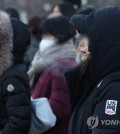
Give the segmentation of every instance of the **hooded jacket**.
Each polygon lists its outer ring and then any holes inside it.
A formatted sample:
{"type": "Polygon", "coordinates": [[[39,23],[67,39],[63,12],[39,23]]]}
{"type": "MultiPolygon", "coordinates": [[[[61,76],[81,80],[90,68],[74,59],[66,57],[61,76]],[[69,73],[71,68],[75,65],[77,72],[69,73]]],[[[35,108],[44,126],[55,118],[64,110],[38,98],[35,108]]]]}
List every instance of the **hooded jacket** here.
{"type": "Polygon", "coordinates": [[[120,8],[118,7],[107,7],[105,8],[97,9],[92,12],[89,16],[82,15],[78,16],[73,16],[73,17],[70,22],[71,24],[75,26],[78,31],[88,36],[90,41],[89,48],[90,53],[91,51],[90,66],[90,70],[92,73],[94,79],[94,83],[91,92],[88,96],[83,102],[78,104],[73,114],[70,125],[70,129],[69,133],[72,134],[119,134],[120,130],[120,129],[119,125],[101,123],[101,121],[105,121],[107,120],[111,121],[119,120],[120,118],[120,103],[119,105],[120,99],[120,78],[120,64],[120,30],[120,8]],[[101,84],[105,83],[106,78],[109,82],[103,89],[101,84]],[[114,76],[114,80],[112,82],[111,80],[112,76],[114,76]],[[99,123],[95,122],[99,119],[99,123]],[[99,87],[100,89],[98,94],[98,91],[99,87]],[[96,117],[94,118],[90,117],[92,116],[96,117]],[[96,115],[98,116],[93,116],[96,115]]]}
{"type": "Polygon", "coordinates": [[[28,47],[30,44],[30,39],[31,37],[30,32],[27,26],[27,25],[24,24],[24,23],[17,19],[12,18],[11,20],[13,32],[13,48],[12,52],[13,56],[14,64],[19,64],[20,62],[20,64],[24,63],[24,57],[28,47]]]}
{"type": "Polygon", "coordinates": [[[13,47],[13,32],[11,23],[10,19],[6,13],[2,12],[0,12],[0,133],[5,134],[28,134],[30,126],[31,120],[30,122],[31,116],[31,112],[30,114],[31,109],[30,104],[30,99],[28,91],[29,86],[27,78],[28,78],[25,72],[26,72],[25,68],[23,66],[13,65],[12,49],[13,47]]]}
{"type": "Polygon", "coordinates": [[[5,9],[5,12],[11,17],[9,18],[13,18],[20,19],[20,16],[18,11],[16,10],[18,9],[12,8],[8,7],[10,8],[5,9]]]}
{"type": "Polygon", "coordinates": [[[91,53],[91,67],[94,77],[96,80],[100,79],[118,68],[119,68],[120,64],[119,54],[120,50],[119,46],[120,42],[119,38],[120,32],[120,25],[119,27],[120,22],[119,15],[120,17],[119,8],[117,7],[110,7],[101,9],[98,10],[94,10],[89,16],[85,15],[75,15],[71,20],[71,24],[75,26],[81,34],[84,34],[88,36],[90,41],[89,50],[91,53]]]}

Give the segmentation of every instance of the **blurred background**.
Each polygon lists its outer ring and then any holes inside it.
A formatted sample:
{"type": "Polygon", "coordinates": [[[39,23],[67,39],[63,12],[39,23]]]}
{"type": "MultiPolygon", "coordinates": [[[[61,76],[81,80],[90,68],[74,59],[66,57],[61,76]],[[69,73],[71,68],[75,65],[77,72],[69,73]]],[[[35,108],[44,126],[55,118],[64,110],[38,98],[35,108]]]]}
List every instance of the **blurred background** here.
{"type": "Polygon", "coordinates": [[[52,9],[53,6],[61,2],[62,2],[66,1],[71,3],[75,6],[74,7],[79,9],[81,7],[87,5],[93,5],[95,7],[99,7],[113,5],[118,5],[116,6],[120,5],[120,0],[0,0],[0,7],[1,9],[5,9],[9,7],[10,7],[14,8],[18,10],[20,14],[20,16],[23,22],[27,23],[29,19],[33,17],[34,16],[45,16],[49,14],[52,9]]]}

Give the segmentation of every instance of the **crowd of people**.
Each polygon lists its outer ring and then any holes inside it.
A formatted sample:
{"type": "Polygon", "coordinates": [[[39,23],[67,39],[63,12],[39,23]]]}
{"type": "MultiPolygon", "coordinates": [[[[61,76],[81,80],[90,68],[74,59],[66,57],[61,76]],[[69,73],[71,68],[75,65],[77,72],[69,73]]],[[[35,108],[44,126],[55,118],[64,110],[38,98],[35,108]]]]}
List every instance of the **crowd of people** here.
{"type": "Polygon", "coordinates": [[[10,8],[0,12],[0,134],[119,134],[120,126],[115,124],[104,124],[100,121],[111,120],[120,120],[120,93],[119,89],[120,85],[120,20],[120,7],[107,7],[95,9],[93,6],[89,6],[83,7],[78,10],[70,3],[60,3],[62,4],[55,5],[49,15],[45,17],[35,16],[34,18],[30,19],[27,25],[20,20],[19,13],[14,9],[10,8]],[[99,123],[96,124],[96,119],[99,119],[99,123]]]}

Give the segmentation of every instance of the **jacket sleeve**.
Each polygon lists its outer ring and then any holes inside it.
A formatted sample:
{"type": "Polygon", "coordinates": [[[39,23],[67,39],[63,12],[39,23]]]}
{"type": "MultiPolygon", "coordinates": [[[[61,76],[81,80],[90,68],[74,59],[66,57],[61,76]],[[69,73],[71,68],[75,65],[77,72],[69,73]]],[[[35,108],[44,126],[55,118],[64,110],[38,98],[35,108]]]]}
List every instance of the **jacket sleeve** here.
{"type": "Polygon", "coordinates": [[[67,84],[65,80],[64,76],[57,74],[59,75],[53,75],[52,78],[52,84],[50,85],[52,85],[51,89],[52,87],[51,95],[49,99],[49,102],[51,106],[53,111],[57,117],[57,118],[62,120],[63,119],[70,114],[71,109],[70,102],[70,98],[68,89],[67,84]]]}
{"type": "Polygon", "coordinates": [[[94,115],[97,115],[99,120],[99,124],[98,127],[92,130],[92,134],[119,134],[120,132],[120,83],[116,82],[114,82],[110,84],[106,87],[105,92],[103,92],[100,96],[98,100],[98,104],[97,104],[95,109],[94,111],[94,115]]]}
{"type": "Polygon", "coordinates": [[[19,79],[13,78],[9,79],[6,79],[3,84],[3,89],[4,101],[5,103],[8,116],[8,120],[9,119],[2,132],[4,134],[28,134],[29,128],[30,130],[31,113],[30,98],[27,92],[27,90],[19,79]]]}

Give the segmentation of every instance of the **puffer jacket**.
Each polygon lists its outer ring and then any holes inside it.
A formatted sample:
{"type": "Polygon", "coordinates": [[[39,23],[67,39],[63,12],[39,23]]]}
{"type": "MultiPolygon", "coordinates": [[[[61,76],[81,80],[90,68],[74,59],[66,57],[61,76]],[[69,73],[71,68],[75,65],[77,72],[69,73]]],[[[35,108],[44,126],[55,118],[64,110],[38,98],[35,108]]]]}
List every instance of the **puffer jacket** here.
{"type": "Polygon", "coordinates": [[[31,120],[31,110],[30,99],[28,91],[29,87],[28,78],[26,71],[26,67],[23,65],[17,64],[13,65],[12,61],[13,58],[12,54],[13,40],[13,31],[11,23],[9,16],[5,13],[4,12],[0,12],[0,133],[5,134],[28,134],[30,126],[31,120]]]}
{"type": "Polygon", "coordinates": [[[28,78],[25,72],[26,72],[24,65],[17,65],[10,67],[0,78],[0,130],[1,130],[3,134],[28,134],[29,128],[30,128],[31,110],[30,103],[30,99],[28,91],[29,87],[28,78]]]}

